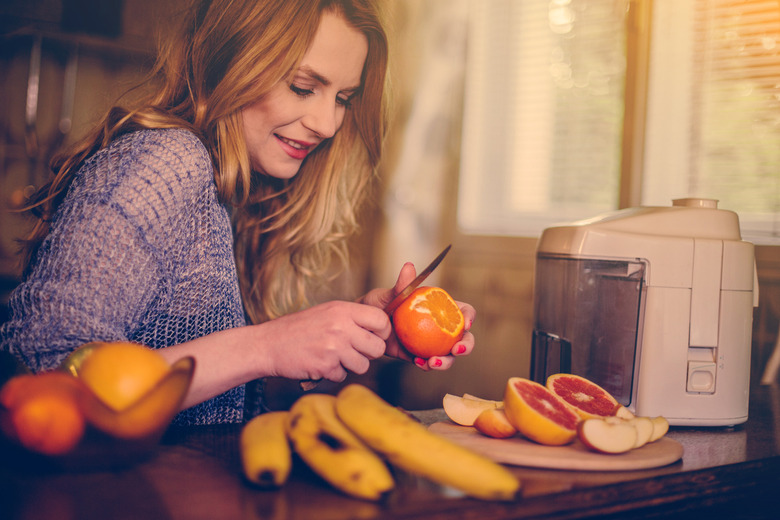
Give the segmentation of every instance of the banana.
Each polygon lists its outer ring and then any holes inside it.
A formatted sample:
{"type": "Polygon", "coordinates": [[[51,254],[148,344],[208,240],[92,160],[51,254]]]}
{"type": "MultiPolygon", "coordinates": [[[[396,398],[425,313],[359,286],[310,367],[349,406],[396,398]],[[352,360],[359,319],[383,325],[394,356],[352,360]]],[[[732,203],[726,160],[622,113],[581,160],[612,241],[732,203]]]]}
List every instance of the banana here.
{"type": "Polygon", "coordinates": [[[377,454],[372,451],[339,420],[335,412],[335,396],[326,394],[307,394],[300,397],[291,407],[288,425],[288,436],[296,453],[318,474],[336,488],[347,494],[360,498],[377,501],[393,489],[395,483],[386,464],[377,454]]]}
{"type": "Polygon", "coordinates": [[[269,488],[280,487],[287,479],[290,473],[292,465],[292,451],[287,436],[286,429],[289,417],[289,412],[283,411],[276,411],[262,414],[255,417],[245,424],[240,434],[240,452],[244,474],[249,481],[262,487],[269,488]]]}
{"type": "Polygon", "coordinates": [[[351,384],[341,389],[336,398],[336,412],[339,418],[359,437],[372,448],[386,457],[391,464],[434,481],[454,488],[474,497],[489,500],[510,500],[516,497],[521,483],[508,469],[493,461],[429,431],[420,423],[402,411],[392,406],[365,386],[357,384],[351,384]]]}

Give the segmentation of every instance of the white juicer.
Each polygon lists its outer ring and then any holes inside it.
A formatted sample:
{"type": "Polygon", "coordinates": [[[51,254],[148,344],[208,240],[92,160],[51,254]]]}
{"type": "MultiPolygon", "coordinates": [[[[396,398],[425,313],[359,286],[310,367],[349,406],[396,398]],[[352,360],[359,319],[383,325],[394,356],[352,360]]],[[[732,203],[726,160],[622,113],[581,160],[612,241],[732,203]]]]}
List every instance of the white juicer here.
{"type": "Polygon", "coordinates": [[[551,373],[566,372],[584,376],[611,392],[619,402],[639,416],[665,416],[672,425],[729,426],[747,421],[753,308],[758,305],[758,291],[753,244],[741,239],[737,213],[717,208],[717,201],[706,199],[678,199],[669,207],[640,207],[617,211],[579,222],[546,228],[537,247],[534,299],[534,331],[530,377],[542,383],[551,373]]]}

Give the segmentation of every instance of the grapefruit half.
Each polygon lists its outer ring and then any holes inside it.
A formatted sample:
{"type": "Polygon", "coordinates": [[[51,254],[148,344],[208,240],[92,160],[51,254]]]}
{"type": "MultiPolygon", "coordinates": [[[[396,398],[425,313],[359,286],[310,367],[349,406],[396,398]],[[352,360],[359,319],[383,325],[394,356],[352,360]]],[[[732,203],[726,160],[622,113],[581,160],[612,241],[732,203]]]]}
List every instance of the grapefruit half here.
{"type": "Polygon", "coordinates": [[[598,385],[583,377],[572,374],[552,374],[546,381],[546,387],[568,405],[583,419],[608,417],[614,415],[620,405],[612,395],[598,385]]]}
{"type": "Polygon", "coordinates": [[[505,413],[511,424],[524,436],[538,443],[548,445],[564,445],[573,441],[577,434],[577,427],[580,417],[561,400],[544,386],[531,380],[519,377],[513,377],[508,380],[505,391],[504,402],[505,413]]]}

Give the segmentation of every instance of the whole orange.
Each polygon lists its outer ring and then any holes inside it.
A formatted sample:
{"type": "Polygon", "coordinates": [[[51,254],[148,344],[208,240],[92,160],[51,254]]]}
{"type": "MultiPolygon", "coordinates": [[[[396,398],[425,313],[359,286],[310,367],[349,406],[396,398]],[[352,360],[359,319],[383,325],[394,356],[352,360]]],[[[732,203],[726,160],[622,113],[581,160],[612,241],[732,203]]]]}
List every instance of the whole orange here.
{"type": "Polygon", "coordinates": [[[464,317],[456,303],[446,291],[437,287],[419,287],[393,312],[393,324],[396,335],[404,347],[412,354],[426,359],[432,356],[440,356],[449,354],[454,344],[463,337],[465,326],[464,317]]]}
{"type": "Polygon", "coordinates": [[[142,345],[124,342],[100,343],[85,357],[78,371],[78,375],[100,400],[116,410],[121,411],[135,402],[154,387],[170,370],[170,365],[158,352],[142,345]]]}
{"type": "Polygon", "coordinates": [[[8,381],[0,392],[0,399],[3,428],[4,432],[30,450],[49,455],[62,455],[73,449],[81,439],[85,431],[86,423],[79,402],[79,392],[85,391],[81,382],[72,376],[63,372],[52,371],[34,375],[29,374],[16,377],[8,381]]]}

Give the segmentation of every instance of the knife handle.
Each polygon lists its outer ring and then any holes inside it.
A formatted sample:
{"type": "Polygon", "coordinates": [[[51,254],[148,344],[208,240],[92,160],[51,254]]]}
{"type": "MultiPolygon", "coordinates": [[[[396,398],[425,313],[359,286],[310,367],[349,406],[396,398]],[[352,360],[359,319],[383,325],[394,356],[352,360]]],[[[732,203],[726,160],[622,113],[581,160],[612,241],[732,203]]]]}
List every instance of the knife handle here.
{"type": "Polygon", "coordinates": [[[321,381],[321,379],[314,380],[310,379],[306,379],[308,380],[303,380],[299,382],[299,384],[300,388],[304,391],[308,391],[314,389],[321,381]]]}

